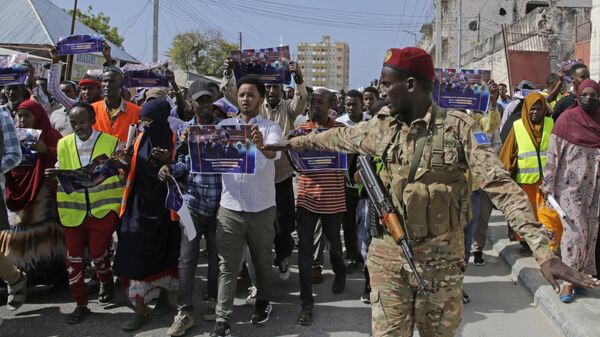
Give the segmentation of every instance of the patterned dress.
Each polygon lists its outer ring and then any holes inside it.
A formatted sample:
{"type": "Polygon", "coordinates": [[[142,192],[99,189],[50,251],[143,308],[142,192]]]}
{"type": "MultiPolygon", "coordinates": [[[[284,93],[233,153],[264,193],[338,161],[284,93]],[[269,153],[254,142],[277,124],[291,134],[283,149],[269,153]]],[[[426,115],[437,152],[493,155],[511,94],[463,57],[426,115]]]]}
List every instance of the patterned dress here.
{"type": "Polygon", "coordinates": [[[544,182],[540,188],[545,193],[552,194],[568,216],[567,221],[563,220],[564,231],[561,243],[561,253],[563,262],[581,272],[596,275],[595,251],[600,219],[599,195],[600,191],[600,148],[589,148],[573,144],[553,134],[551,137],[548,151],[544,182]]]}
{"type": "Polygon", "coordinates": [[[66,282],[65,256],[66,252],[62,227],[58,221],[55,199],[55,195],[51,190],[49,183],[45,181],[34,201],[25,209],[13,212],[8,210],[8,217],[10,229],[0,231],[0,252],[7,256],[13,264],[28,274],[28,284],[32,285],[43,284],[52,284],[66,282]]]}

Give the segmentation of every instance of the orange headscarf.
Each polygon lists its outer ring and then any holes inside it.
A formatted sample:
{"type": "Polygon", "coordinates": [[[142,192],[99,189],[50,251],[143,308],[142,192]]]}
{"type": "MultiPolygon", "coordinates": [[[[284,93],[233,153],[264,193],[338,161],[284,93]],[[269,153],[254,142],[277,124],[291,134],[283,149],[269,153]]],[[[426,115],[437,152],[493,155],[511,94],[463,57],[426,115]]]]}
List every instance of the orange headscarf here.
{"type": "MultiPolygon", "coordinates": [[[[533,92],[528,95],[524,100],[521,112],[521,119],[526,129],[536,148],[539,148],[543,132],[543,121],[539,124],[534,124],[531,120],[529,114],[530,110],[537,102],[541,102],[544,110],[544,116],[546,116],[548,111],[547,103],[545,98],[541,93],[533,92]]],[[[501,161],[505,167],[514,177],[516,173],[518,148],[514,131],[514,128],[512,128],[505,141],[499,156],[501,161]]]]}
{"type": "Polygon", "coordinates": [[[546,116],[548,112],[547,109],[547,103],[545,98],[542,94],[537,92],[533,92],[526,96],[522,108],[521,114],[521,118],[527,131],[537,149],[541,141],[543,130],[544,118],[540,124],[533,124],[530,118],[529,113],[531,109],[537,102],[541,103],[544,110],[544,116],[546,116]]]}

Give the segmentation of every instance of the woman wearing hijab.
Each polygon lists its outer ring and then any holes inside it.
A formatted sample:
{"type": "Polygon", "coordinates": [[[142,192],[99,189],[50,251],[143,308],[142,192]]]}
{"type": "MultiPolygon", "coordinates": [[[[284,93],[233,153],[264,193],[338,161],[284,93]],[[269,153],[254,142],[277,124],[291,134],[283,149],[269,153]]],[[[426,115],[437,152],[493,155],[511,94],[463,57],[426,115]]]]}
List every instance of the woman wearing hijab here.
{"type": "Polygon", "coordinates": [[[65,248],[62,228],[58,221],[54,194],[51,190],[51,184],[44,176],[44,169],[54,167],[56,160],[56,149],[57,143],[61,136],[51,125],[44,108],[38,103],[27,99],[18,106],[15,119],[17,128],[27,128],[41,130],[41,134],[37,142],[29,147],[37,152],[37,157],[31,166],[22,164],[6,174],[6,203],[10,228],[0,232],[0,250],[20,269],[28,275],[28,281],[29,285],[66,283],[65,256],[65,248]]]}
{"type": "Polygon", "coordinates": [[[123,329],[127,331],[136,330],[149,321],[150,316],[145,305],[159,296],[161,292],[175,290],[178,284],[178,262],[180,233],[178,224],[165,206],[167,191],[167,183],[159,181],[158,172],[161,166],[169,163],[175,150],[173,134],[169,127],[168,120],[170,105],[164,100],[153,100],[143,105],[140,116],[145,131],[138,136],[134,146],[130,170],[121,208],[122,222],[117,231],[118,243],[113,270],[120,276],[127,290],[127,294],[135,309],[135,316],[123,325],[123,329]]]}
{"type": "MultiPolygon", "coordinates": [[[[507,170],[528,196],[537,219],[543,224],[548,232],[550,240],[549,245],[555,251],[559,248],[562,233],[562,226],[559,216],[553,209],[546,207],[543,196],[539,191],[543,178],[543,171],[546,164],[546,158],[553,125],[553,119],[546,116],[548,111],[546,100],[542,94],[535,92],[528,95],[524,100],[520,119],[514,122],[500,153],[500,159],[507,170]]],[[[529,247],[516,234],[510,233],[511,239],[514,234],[515,240],[521,241],[523,254],[530,252],[529,247]]]]}
{"type": "MultiPolygon", "coordinates": [[[[577,105],[563,113],[554,128],[550,139],[547,163],[544,180],[541,189],[544,194],[553,196],[567,215],[567,219],[564,223],[564,233],[561,243],[561,254],[563,262],[574,269],[589,274],[596,275],[595,250],[599,225],[600,163],[600,106],[599,102],[600,88],[597,82],[588,79],[583,81],[578,87],[577,105]]],[[[570,303],[573,299],[573,293],[580,295],[587,295],[587,289],[574,287],[566,281],[559,294],[561,302],[570,303]]]]}

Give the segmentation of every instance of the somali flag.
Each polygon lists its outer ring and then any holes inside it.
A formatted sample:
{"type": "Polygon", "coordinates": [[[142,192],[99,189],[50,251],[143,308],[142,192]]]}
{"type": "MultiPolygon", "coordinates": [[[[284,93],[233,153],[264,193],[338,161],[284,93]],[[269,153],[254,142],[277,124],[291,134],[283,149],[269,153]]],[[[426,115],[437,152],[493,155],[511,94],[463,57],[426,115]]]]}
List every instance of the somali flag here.
{"type": "Polygon", "coordinates": [[[165,207],[171,210],[176,212],[180,217],[179,221],[189,241],[193,240],[197,234],[195,228],[189,209],[185,202],[184,203],[183,195],[177,183],[173,177],[169,176],[165,181],[167,184],[168,192],[167,194],[165,207]]]}

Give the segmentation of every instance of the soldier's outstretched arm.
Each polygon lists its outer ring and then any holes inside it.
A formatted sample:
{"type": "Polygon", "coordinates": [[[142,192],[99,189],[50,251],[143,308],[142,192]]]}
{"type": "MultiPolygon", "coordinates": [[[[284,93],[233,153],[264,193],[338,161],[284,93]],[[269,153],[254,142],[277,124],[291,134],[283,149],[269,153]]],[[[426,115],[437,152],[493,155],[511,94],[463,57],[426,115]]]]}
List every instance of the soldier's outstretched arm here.
{"type": "Polygon", "coordinates": [[[560,289],[556,279],[561,279],[573,283],[578,286],[589,288],[600,285],[599,281],[591,276],[580,273],[564,264],[552,251],[548,244],[548,237],[541,224],[536,220],[530,203],[526,194],[510,176],[491,147],[490,141],[485,134],[480,131],[477,125],[468,122],[463,125],[461,134],[466,158],[473,174],[481,184],[480,186],[489,196],[494,205],[503,212],[509,224],[530,246],[544,276],[551,284],[557,293],[560,289]]]}
{"type": "Polygon", "coordinates": [[[309,149],[335,152],[356,153],[364,155],[368,155],[379,154],[383,143],[391,137],[387,137],[393,130],[389,125],[389,118],[374,118],[366,122],[361,123],[353,127],[343,127],[335,128],[319,133],[312,133],[305,136],[301,136],[286,140],[278,144],[272,144],[264,146],[268,150],[309,149]]]}

